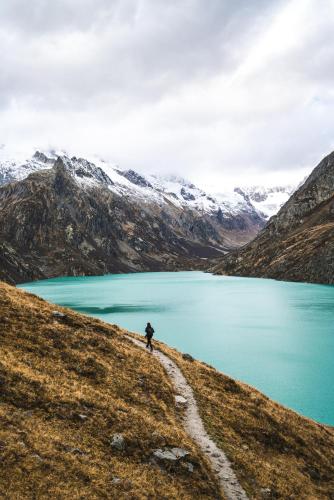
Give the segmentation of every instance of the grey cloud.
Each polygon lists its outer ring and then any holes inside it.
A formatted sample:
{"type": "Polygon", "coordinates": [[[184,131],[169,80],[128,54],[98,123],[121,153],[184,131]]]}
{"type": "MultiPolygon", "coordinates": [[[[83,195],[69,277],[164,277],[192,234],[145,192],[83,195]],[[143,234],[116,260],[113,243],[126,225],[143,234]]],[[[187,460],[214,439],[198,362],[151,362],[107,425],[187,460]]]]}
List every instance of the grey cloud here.
{"type": "Polygon", "coordinates": [[[232,45],[237,41],[240,45],[254,25],[268,9],[268,2],[261,0],[250,3],[246,0],[231,2],[219,0],[206,1],[192,0],[166,2],[161,0],[117,0],[58,0],[51,2],[44,0],[13,0],[0,5],[0,38],[2,33],[3,60],[1,65],[5,69],[0,77],[0,86],[3,103],[13,98],[32,100],[35,95],[37,106],[61,106],[82,108],[90,104],[94,106],[99,97],[109,95],[111,99],[117,99],[119,94],[131,103],[149,99],[153,100],[194,78],[203,78],[223,70],[227,72],[238,64],[238,52],[232,45]],[[69,59],[64,53],[65,61],[57,55],[57,49],[66,51],[66,36],[71,35],[75,38],[68,40],[69,59]]]}
{"type": "Polygon", "coordinates": [[[333,38],[331,22],[332,0],[322,0],[322,10],[317,9],[318,1],[259,0],[4,0],[0,4],[0,130],[1,140],[24,140],[42,146],[50,143],[73,150],[100,152],[127,167],[166,171],[171,170],[190,176],[203,172],[218,177],[280,171],[287,173],[294,165],[298,168],[312,166],[332,145],[334,106],[332,89],[333,77],[333,38]],[[271,30],[277,16],[286,15],[289,24],[289,8],[295,6],[305,12],[307,22],[295,18],[296,30],[287,35],[282,28],[272,50],[267,43],[266,32],[271,30]],[[284,49],[286,35],[292,37],[291,47],[284,49]],[[258,46],[259,52],[256,64],[251,63],[258,46]]]}
{"type": "Polygon", "coordinates": [[[114,10],[120,2],[120,0],[56,0],[52,1],[46,0],[33,0],[29,1],[21,0],[4,0],[0,5],[0,17],[2,27],[6,27],[13,32],[21,33],[25,36],[32,36],[34,37],[57,32],[63,33],[68,30],[83,31],[89,30],[103,19],[107,21],[113,14],[114,10]]]}

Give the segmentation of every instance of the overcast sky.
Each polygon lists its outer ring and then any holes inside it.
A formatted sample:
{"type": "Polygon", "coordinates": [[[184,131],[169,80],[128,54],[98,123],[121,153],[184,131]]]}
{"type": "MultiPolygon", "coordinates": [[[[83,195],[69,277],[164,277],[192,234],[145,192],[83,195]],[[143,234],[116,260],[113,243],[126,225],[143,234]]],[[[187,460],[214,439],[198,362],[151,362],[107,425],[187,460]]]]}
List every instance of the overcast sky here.
{"type": "Polygon", "coordinates": [[[0,0],[0,142],[14,147],[61,148],[77,155],[99,155],[124,168],[132,168],[148,172],[178,173],[195,181],[218,186],[246,183],[297,182],[334,148],[334,0],[0,0]]]}

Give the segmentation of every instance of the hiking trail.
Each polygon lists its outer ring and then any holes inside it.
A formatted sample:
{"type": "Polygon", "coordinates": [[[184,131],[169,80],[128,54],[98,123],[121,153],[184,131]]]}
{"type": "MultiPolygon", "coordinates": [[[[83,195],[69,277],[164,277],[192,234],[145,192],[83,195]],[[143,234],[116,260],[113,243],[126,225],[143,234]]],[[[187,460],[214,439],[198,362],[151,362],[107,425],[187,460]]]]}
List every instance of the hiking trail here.
{"type": "MultiPolygon", "coordinates": [[[[174,361],[160,351],[154,348],[153,354],[159,361],[165,369],[173,384],[177,396],[182,396],[186,401],[183,420],[184,427],[189,436],[194,440],[204,453],[209,460],[213,469],[218,477],[220,485],[223,490],[227,500],[247,500],[248,498],[244,490],[240,484],[233,470],[231,463],[224,452],[219,448],[206,432],[204,425],[199,413],[198,406],[192,388],[188,383],[181,370],[174,361]]],[[[126,335],[126,338],[130,340],[139,347],[145,349],[145,343],[126,335]]]]}

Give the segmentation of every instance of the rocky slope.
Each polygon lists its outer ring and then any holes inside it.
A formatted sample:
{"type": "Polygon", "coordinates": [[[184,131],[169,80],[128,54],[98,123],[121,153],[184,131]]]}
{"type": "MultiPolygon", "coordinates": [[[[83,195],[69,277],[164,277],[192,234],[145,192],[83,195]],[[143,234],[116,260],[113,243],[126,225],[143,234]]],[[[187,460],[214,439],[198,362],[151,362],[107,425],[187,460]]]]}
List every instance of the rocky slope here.
{"type": "Polygon", "coordinates": [[[22,180],[30,174],[40,170],[51,169],[60,156],[67,168],[76,179],[80,181],[82,186],[86,184],[104,185],[112,192],[126,198],[134,204],[153,204],[166,207],[171,205],[185,211],[192,211],[194,218],[200,219],[204,217],[211,218],[212,222],[219,221],[218,229],[228,229],[231,233],[231,245],[236,246],[249,240],[258,231],[259,226],[263,226],[265,217],[255,209],[251,202],[237,192],[227,192],[214,196],[207,193],[182,177],[172,176],[143,175],[131,170],[122,171],[95,157],[94,163],[82,158],[71,157],[61,152],[57,153],[53,151],[45,153],[37,151],[30,157],[22,154],[8,155],[4,146],[0,151],[0,186],[16,180],[22,180]]]}
{"type": "Polygon", "coordinates": [[[238,251],[233,252],[212,268],[215,273],[243,276],[254,276],[296,281],[304,281],[322,283],[334,283],[334,152],[321,161],[304,183],[281,209],[276,216],[272,217],[263,231],[250,243],[238,251]]]}
{"type": "Polygon", "coordinates": [[[195,186],[174,178],[162,181],[153,177],[149,180],[133,171],[122,172],[107,166],[102,167],[81,158],[55,157],[36,152],[31,160],[19,166],[8,161],[2,164],[2,185],[0,192],[0,278],[13,282],[63,275],[103,274],[109,272],[128,272],[132,271],[188,269],[203,265],[203,259],[219,255],[253,237],[263,225],[263,221],[254,208],[243,201],[236,203],[233,207],[210,199],[195,186]],[[16,177],[22,180],[10,181],[16,177]]]}
{"type": "MultiPolygon", "coordinates": [[[[135,499],[224,499],[205,456],[184,431],[182,423],[182,409],[178,407],[169,379],[157,359],[133,344],[119,328],[50,304],[41,299],[0,282],[0,387],[0,455],[1,461],[0,498],[20,499],[53,498],[61,499],[104,498],[135,499]]],[[[203,363],[187,360],[178,352],[160,343],[160,348],[177,363],[194,391],[206,429],[210,435],[227,454],[242,485],[251,499],[274,498],[280,500],[310,498],[321,500],[332,498],[334,471],[334,429],[304,418],[270,400],[253,388],[235,381],[203,363]]]]}

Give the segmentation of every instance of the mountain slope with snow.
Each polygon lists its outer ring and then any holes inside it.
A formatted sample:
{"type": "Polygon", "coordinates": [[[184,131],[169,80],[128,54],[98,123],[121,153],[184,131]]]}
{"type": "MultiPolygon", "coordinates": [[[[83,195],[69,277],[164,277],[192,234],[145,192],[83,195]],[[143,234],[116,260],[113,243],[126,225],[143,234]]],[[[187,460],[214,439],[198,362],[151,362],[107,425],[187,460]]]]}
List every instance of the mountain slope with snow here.
{"type": "Polygon", "coordinates": [[[288,200],[297,187],[290,185],[285,185],[286,186],[263,187],[265,186],[239,187],[235,188],[235,192],[239,194],[247,201],[252,204],[259,213],[263,214],[266,220],[277,214],[280,209],[288,200]]]}
{"type": "Polygon", "coordinates": [[[219,256],[252,240],[265,225],[266,217],[263,213],[263,204],[275,191],[263,193],[259,190],[252,192],[238,189],[228,193],[212,195],[187,180],[176,176],[144,175],[133,170],[121,170],[100,159],[89,160],[59,152],[36,152],[32,155],[8,155],[5,148],[0,148],[0,244],[2,255],[0,274],[7,268],[11,281],[70,274],[97,274],[112,272],[186,269],[204,267],[203,259],[219,256]]]}
{"type": "Polygon", "coordinates": [[[143,203],[152,202],[160,204],[169,203],[180,208],[185,208],[208,214],[219,214],[220,218],[226,219],[246,213],[257,216],[261,219],[266,220],[277,213],[280,208],[294,192],[294,186],[260,187],[238,187],[231,191],[212,195],[206,192],[187,180],[177,176],[146,175],[130,170],[123,171],[100,159],[96,159],[92,162],[82,158],[70,157],[62,152],[48,151],[47,153],[36,151],[32,156],[20,154],[12,155],[6,153],[6,149],[3,145],[0,149],[0,185],[17,180],[22,180],[32,173],[42,169],[52,168],[59,155],[66,164],[69,171],[83,184],[101,184],[108,187],[111,191],[123,196],[136,199],[143,203]]]}
{"type": "Polygon", "coordinates": [[[306,180],[294,193],[280,210],[268,223],[255,239],[241,249],[232,252],[223,258],[211,269],[218,274],[226,274],[236,276],[246,276],[272,278],[287,281],[293,281],[334,284],[334,151],[321,161],[306,180]]]}
{"type": "Polygon", "coordinates": [[[63,153],[49,152],[45,153],[37,151],[30,157],[19,155],[17,159],[5,155],[5,147],[0,152],[0,185],[4,185],[9,182],[25,179],[30,173],[52,168],[59,156],[61,158],[66,168],[82,187],[102,186],[107,188],[114,193],[138,204],[147,205],[155,205],[169,212],[174,209],[192,213],[199,219],[206,217],[211,218],[217,227],[218,233],[236,230],[238,234],[234,235],[230,234],[220,246],[228,248],[241,245],[250,240],[264,224],[264,216],[257,211],[252,203],[239,193],[232,192],[225,196],[216,197],[209,194],[183,178],[174,176],[143,175],[132,170],[123,171],[99,159],[94,159],[94,163],[82,158],[70,157],[63,153]]]}
{"type": "Polygon", "coordinates": [[[213,194],[206,192],[187,180],[174,175],[167,176],[157,175],[144,175],[133,170],[127,170],[123,171],[98,158],[94,158],[93,162],[75,156],[71,157],[62,151],[36,152],[32,155],[20,153],[9,153],[3,144],[0,148],[0,186],[10,182],[26,178],[29,174],[42,169],[52,168],[58,157],[62,158],[73,175],[84,184],[101,184],[108,186],[110,190],[123,196],[132,197],[143,202],[171,203],[176,206],[213,214],[221,211],[226,218],[240,214],[256,212],[259,217],[265,220],[276,214],[296,189],[293,185],[237,187],[233,190],[213,194]]]}

